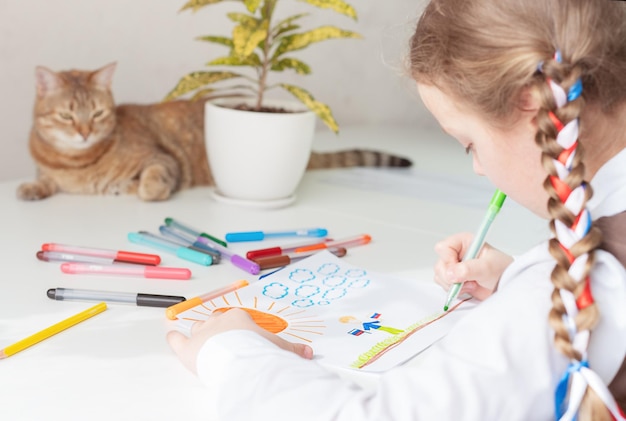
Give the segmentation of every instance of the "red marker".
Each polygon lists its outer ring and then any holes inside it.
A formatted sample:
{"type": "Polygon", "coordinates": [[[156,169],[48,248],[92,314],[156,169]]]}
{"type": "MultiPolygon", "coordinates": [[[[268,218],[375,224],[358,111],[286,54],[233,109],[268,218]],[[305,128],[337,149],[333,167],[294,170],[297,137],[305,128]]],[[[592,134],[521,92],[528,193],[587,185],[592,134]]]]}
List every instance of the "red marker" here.
{"type": "Polygon", "coordinates": [[[147,265],[158,265],[161,260],[160,256],[152,254],[148,254],[125,251],[120,251],[105,249],[66,245],[54,243],[46,243],[42,245],[42,251],[50,251],[84,255],[113,259],[114,261],[147,265]]]}
{"type": "Polygon", "coordinates": [[[309,241],[293,245],[289,247],[273,247],[255,250],[248,251],[246,255],[248,259],[254,260],[258,258],[269,256],[276,256],[293,252],[302,247],[316,245],[326,242],[332,241],[331,239],[327,239],[323,241],[319,240],[309,241]]]}

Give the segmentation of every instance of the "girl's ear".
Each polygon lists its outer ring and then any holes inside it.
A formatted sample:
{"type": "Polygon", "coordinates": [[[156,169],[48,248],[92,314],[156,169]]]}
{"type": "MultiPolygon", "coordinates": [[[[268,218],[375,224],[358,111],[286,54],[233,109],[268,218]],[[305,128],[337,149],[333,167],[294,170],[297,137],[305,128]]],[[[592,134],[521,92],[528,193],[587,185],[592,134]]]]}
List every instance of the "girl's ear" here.
{"type": "Polygon", "coordinates": [[[116,66],[116,62],[113,62],[99,69],[92,73],[90,79],[93,83],[102,88],[110,89],[112,81],[113,74],[115,70],[116,66]]]}
{"type": "Polygon", "coordinates": [[[37,66],[35,70],[36,84],[36,91],[38,97],[44,97],[48,93],[55,90],[59,87],[61,82],[59,78],[56,73],[45,67],[41,66],[37,66]]]}
{"type": "Polygon", "coordinates": [[[519,95],[519,99],[518,106],[521,111],[538,111],[540,107],[540,103],[539,96],[536,90],[532,87],[523,87],[519,95]]]}

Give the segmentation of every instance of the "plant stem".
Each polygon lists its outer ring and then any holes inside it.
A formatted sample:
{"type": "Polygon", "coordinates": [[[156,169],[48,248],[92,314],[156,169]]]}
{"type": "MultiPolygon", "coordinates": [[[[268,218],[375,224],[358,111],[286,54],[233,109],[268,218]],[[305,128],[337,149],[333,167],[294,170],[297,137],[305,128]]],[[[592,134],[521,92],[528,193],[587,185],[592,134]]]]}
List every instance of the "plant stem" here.
{"type": "Polygon", "coordinates": [[[260,111],[262,107],[264,93],[266,89],[267,77],[269,72],[270,60],[270,53],[272,40],[271,29],[271,19],[274,11],[276,0],[266,0],[263,6],[265,9],[265,14],[267,22],[267,34],[264,41],[263,60],[259,77],[259,87],[257,99],[256,110],[260,111]]]}

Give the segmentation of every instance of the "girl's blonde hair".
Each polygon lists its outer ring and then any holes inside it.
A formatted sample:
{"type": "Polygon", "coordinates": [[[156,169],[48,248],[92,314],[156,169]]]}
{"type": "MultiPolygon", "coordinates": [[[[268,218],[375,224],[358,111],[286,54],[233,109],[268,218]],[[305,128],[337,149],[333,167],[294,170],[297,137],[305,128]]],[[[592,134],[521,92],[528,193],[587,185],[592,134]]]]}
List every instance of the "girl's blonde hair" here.
{"type": "MultiPolygon", "coordinates": [[[[549,321],[555,332],[555,347],[571,361],[581,361],[585,358],[572,342],[572,328],[565,325],[563,316],[566,312],[561,291],[572,294],[580,303],[584,297],[586,282],[575,279],[567,272],[575,258],[586,256],[582,279],[587,279],[594,260],[594,251],[601,244],[601,232],[592,225],[582,238],[568,249],[559,242],[555,225],[576,226],[578,216],[569,211],[555,187],[554,178],[559,175],[555,164],[564,149],[556,140],[561,127],[580,118],[584,104],[592,104],[605,113],[611,113],[615,106],[626,101],[626,2],[604,0],[432,0],[425,8],[411,41],[410,62],[412,76],[417,82],[433,85],[477,112],[495,125],[507,123],[524,104],[524,92],[533,92],[539,100],[536,141],[542,150],[542,162],[548,173],[544,186],[550,197],[547,206],[551,216],[550,226],[555,236],[550,242],[550,252],[557,262],[550,278],[554,285],[549,321]],[[574,96],[564,104],[557,104],[551,82],[567,93],[574,90],[580,81],[583,87],[582,96],[574,96]]],[[[584,182],[583,146],[578,145],[569,163],[570,171],[563,181],[571,191],[582,186],[584,192],[583,209],[593,190],[584,182]]],[[[611,419],[606,407],[592,390],[588,389],[579,413],[579,420],[598,420],[611,419]]],[[[599,316],[597,305],[592,301],[580,306],[576,319],[574,332],[589,331],[597,324],[599,316]]],[[[579,120],[584,131],[585,120],[579,120]]]]}

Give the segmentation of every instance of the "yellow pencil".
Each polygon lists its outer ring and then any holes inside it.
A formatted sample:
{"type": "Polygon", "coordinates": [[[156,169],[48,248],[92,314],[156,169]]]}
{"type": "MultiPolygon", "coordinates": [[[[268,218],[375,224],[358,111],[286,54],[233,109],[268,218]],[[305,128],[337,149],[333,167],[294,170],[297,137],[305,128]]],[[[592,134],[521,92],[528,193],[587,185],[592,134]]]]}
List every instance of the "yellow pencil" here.
{"type": "Polygon", "coordinates": [[[0,359],[4,359],[56,334],[102,312],[107,309],[106,303],[102,302],[79,313],[49,327],[28,337],[8,346],[0,351],[0,359]]]}

